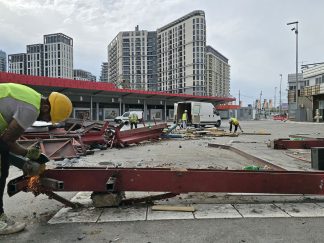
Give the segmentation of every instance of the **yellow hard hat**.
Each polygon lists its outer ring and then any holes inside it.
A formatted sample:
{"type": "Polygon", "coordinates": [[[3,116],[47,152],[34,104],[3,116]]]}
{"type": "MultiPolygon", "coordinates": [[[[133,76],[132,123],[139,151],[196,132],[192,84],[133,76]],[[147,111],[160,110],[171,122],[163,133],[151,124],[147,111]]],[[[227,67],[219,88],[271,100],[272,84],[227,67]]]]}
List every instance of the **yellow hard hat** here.
{"type": "Polygon", "coordinates": [[[49,97],[50,107],[51,105],[50,114],[52,123],[56,123],[62,121],[63,121],[69,117],[72,111],[72,103],[70,99],[66,96],[63,94],[56,92],[52,92],[49,97]]]}

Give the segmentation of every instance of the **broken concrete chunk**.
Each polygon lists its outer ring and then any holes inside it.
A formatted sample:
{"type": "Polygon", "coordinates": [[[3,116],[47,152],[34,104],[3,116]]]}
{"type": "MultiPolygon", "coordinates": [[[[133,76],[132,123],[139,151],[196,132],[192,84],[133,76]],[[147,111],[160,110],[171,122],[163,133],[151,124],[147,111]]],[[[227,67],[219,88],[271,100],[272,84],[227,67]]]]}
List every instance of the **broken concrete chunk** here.
{"type": "Polygon", "coordinates": [[[93,206],[97,208],[100,207],[108,207],[119,206],[120,203],[124,197],[124,193],[123,192],[111,193],[103,193],[93,192],[91,195],[92,203],[93,201],[93,206]]]}

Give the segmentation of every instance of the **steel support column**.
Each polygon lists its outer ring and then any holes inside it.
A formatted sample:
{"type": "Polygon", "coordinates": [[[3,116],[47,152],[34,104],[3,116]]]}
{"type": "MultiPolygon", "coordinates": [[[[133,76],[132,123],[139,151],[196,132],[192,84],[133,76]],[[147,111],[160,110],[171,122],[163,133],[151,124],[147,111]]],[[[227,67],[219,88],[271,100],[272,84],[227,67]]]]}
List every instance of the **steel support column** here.
{"type": "Polygon", "coordinates": [[[122,97],[118,98],[119,104],[119,116],[123,114],[122,111],[122,98],[120,98],[122,97]]]}
{"type": "Polygon", "coordinates": [[[99,121],[99,102],[96,102],[96,120],[99,121]]]}
{"type": "Polygon", "coordinates": [[[146,121],[147,119],[147,103],[146,99],[144,99],[143,106],[144,110],[143,111],[143,120],[146,121]]]}
{"type": "Polygon", "coordinates": [[[165,122],[167,122],[167,111],[166,100],[164,100],[164,114],[165,122]]]}
{"type": "Polygon", "coordinates": [[[91,94],[90,99],[90,120],[93,120],[93,97],[91,94]]]}

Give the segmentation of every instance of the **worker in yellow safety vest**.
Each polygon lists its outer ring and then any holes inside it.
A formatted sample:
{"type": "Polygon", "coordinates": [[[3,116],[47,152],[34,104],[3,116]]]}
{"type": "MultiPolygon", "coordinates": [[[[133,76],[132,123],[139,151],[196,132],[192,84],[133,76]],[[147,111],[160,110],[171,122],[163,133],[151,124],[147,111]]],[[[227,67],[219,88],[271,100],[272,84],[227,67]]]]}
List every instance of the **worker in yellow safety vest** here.
{"type": "Polygon", "coordinates": [[[243,131],[240,125],[238,120],[235,118],[233,117],[229,119],[230,128],[229,131],[232,132],[232,128],[233,124],[235,128],[234,129],[234,133],[236,133],[238,126],[240,129],[242,133],[243,131]]]}
{"type": "Polygon", "coordinates": [[[187,128],[188,116],[187,111],[186,109],[182,115],[182,120],[181,118],[182,122],[182,128],[185,129],[187,128]]]}
{"type": "Polygon", "coordinates": [[[72,104],[70,100],[67,96],[53,91],[47,98],[27,86],[13,83],[2,83],[0,86],[0,159],[1,163],[0,172],[0,235],[15,233],[21,231],[26,227],[25,223],[18,223],[8,218],[4,212],[3,205],[3,195],[6,182],[9,172],[10,161],[8,161],[9,152],[28,158],[27,162],[23,165],[23,171],[26,176],[39,175],[45,170],[45,166],[32,161],[37,161],[41,155],[41,151],[35,147],[27,149],[19,145],[16,141],[24,132],[28,128],[37,120],[55,123],[62,121],[69,117],[72,111],[72,104]]]}
{"type": "Polygon", "coordinates": [[[133,129],[133,125],[136,129],[137,127],[137,125],[139,121],[138,116],[136,113],[131,113],[129,117],[129,118],[131,129],[133,129]]]}

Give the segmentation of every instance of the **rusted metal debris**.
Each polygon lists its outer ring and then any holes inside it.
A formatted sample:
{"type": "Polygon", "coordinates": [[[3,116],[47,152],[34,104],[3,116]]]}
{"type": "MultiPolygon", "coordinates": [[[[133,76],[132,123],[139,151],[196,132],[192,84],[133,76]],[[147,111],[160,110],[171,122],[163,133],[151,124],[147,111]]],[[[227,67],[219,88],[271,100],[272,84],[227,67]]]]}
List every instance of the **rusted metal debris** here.
{"type": "Polygon", "coordinates": [[[319,139],[313,138],[295,138],[289,139],[276,139],[271,141],[270,143],[270,147],[274,149],[309,149],[313,147],[324,147],[324,139],[317,138],[319,139]]]}
{"type": "Polygon", "coordinates": [[[78,155],[72,142],[73,139],[69,138],[60,138],[58,139],[48,139],[20,140],[16,141],[22,146],[26,148],[32,147],[35,146],[39,146],[42,152],[43,153],[49,158],[53,160],[60,160],[66,158],[74,158],[78,156],[78,155]]]}
{"type": "Polygon", "coordinates": [[[69,120],[64,128],[53,128],[46,132],[27,132],[23,134],[18,142],[21,145],[27,148],[37,145],[41,148],[42,152],[47,155],[50,159],[57,160],[77,157],[81,155],[86,155],[89,150],[96,148],[103,149],[115,147],[124,147],[135,143],[139,143],[146,140],[155,140],[159,139],[163,131],[163,129],[167,127],[167,123],[158,124],[130,130],[121,131],[122,125],[115,126],[111,125],[107,122],[86,122],[78,120],[69,120]]]}
{"type": "Polygon", "coordinates": [[[109,147],[117,146],[115,147],[124,147],[133,144],[139,143],[146,140],[158,140],[160,137],[163,131],[163,129],[167,127],[167,123],[161,123],[163,124],[159,124],[148,127],[148,126],[130,130],[125,130],[123,131],[121,130],[122,126],[118,126],[113,128],[108,129],[107,133],[109,134],[109,143],[108,141],[109,147]]]}

